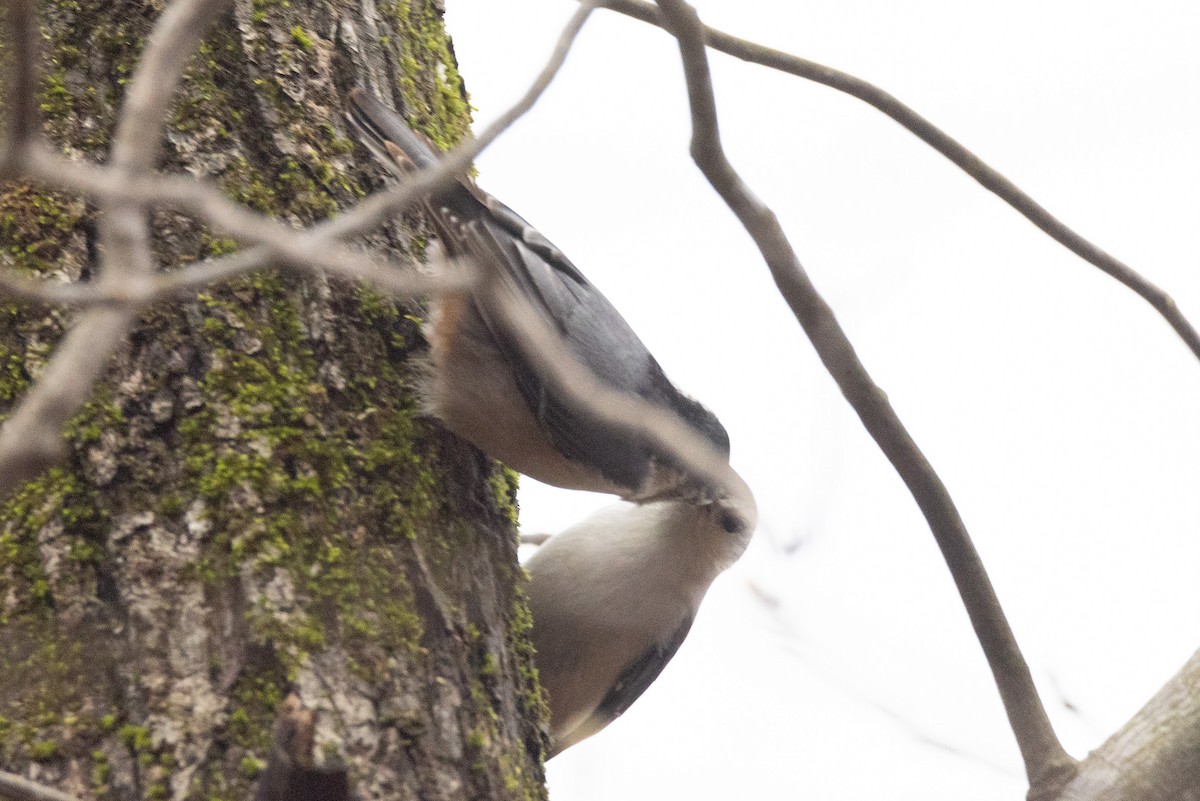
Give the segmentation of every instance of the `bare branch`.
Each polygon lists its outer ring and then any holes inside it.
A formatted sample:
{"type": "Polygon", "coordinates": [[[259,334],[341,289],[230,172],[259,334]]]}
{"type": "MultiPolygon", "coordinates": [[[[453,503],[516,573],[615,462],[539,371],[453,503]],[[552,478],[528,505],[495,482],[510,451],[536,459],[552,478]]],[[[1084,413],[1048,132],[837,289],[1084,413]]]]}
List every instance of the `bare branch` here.
{"type": "MultiPolygon", "coordinates": [[[[415,177],[398,191],[375,196],[347,214],[300,233],[266,219],[229,200],[212,186],[189,179],[151,175],[146,172],[157,151],[157,129],[181,72],[220,0],[178,0],[160,17],[123,108],[110,169],[68,162],[40,148],[25,148],[19,156],[20,166],[43,181],[84,194],[101,203],[105,213],[102,230],[104,254],[100,280],[95,287],[60,287],[0,273],[0,290],[34,302],[67,301],[100,305],[80,319],[79,329],[93,332],[98,355],[85,370],[78,370],[81,338],[73,331],[63,342],[38,386],[31,391],[0,434],[0,491],[48,466],[63,450],[56,430],[77,410],[130,321],[131,310],[158,297],[186,293],[217,280],[271,265],[309,270],[323,270],[352,279],[367,280],[391,292],[405,294],[463,286],[468,278],[458,271],[431,277],[375,260],[330,241],[366,231],[407,205],[462,175],[474,157],[535,103],[562,65],[581,28],[600,0],[587,0],[571,18],[548,63],[525,95],[475,141],[456,149],[437,168],[415,177]],[[211,225],[256,246],[227,258],[193,266],[166,276],[155,275],[144,208],[152,204],[162,204],[186,210],[211,225]],[[53,395],[59,390],[79,393],[71,398],[53,395]]],[[[665,421],[666,431],[682,429],[685,443],[690,430],[678,420],[665,421]]],[[[668,452],[682,447],[670,442],[668,452]]]]}
{"type": "MultiPolygon", "coordinates": [[[[1124,263],[1072,230],[1003,175],[928,120],[887,92],[861,79],[821,64],[739,38],[706,26],[702,28],[704,40],[709,47],[735,57],[822,84],[862,100],[894,120],[941,154],[1018,212],[1053,239],[1083,259],[1123,284],[1147,302],[1165,319],[1196,357],[1200,359],[1200,334],[1179,309],[1171,296],[1124,263]]],[[[658,9],[643,0],[609,0],[604,7],[657,26],[666,27],[658,9]]]]}
{"type": "MultiPolygon", "coordinates": [[[[563,341],[524,302],[494,282],[483,289],[491,291],[509,325],[516,332],[526,356],[547,379],[574,402],[585,407],[610,424],[641,435],[690,469],[695,475],[732,494],[744,493],[744,484],[728,464],[728,459],[674,413],[639,398],[609,389],[575,359],[563,341]]],[[[465,143],[444,156],[435,168],[413,173],[413,178],[389,194],[373,196],[342,217],[317,226],[311,231],[341,238],[364,232],[405,207],[450,184],[465,172],[473,159],[534,105],[561,67],[589,14],[604,0],[585,0],[566,26],[547,65],[523,97],[472,142],[465,143]]]]}
{"type": "Polygon", "coordinates": [[[6,98],[9,106],[3,157],[0,161],[0,174],[7,174],[12,167],[16,155],[24,145],[38,133],[38,120],[36,96],[37,33],[34,0],[10,0],[7,4],[6,15],[9,65],[7,73],[6,98]]]}
{"type": "MultiPolygon", "coordinates": [[[[129,175],[63,159],[39,147],[22,154],[21,167],[35,177],[57,187],[85,194],[99,202],[162,205],[185,211],[242,242],[258,245],[230,256],[189,267],[167,276],[106,290],[46,284],[20,275],[0,273],[0,291],[14,298],[39,303],[115,304],[127,301],[145,303],[166,296],[178,296],[228,278],[248,273],[268,264],[307,270],[320,269],[351,279],[361,279],[394,294],[409,296],[464,286],[468,277],[460,272],[431,277],[414,274],[411,269],[333,245],[327,240],[348,238],[370,230],[438,188],[457,180],[474,158],[534,105],[558,72],[585,21],[602,0],[586,0],[572,18],[559,38],[550,60],[521,99],[477,138],[455,149],[434,169],[418,174],[394,191],[374,194],[347,213],[299,233],[236,204],[210,184],[181,176],[129,175]]],[[[157,27],[152,43],[172,42],[172,53],[147,53],[141,64],[182,69],[187,57],[182,51],[198,43],[203,21],[198,15],[205,7],[221,5],[222,0],[189,0],[171,7],[187,25],[187,30],[173,36],[157,27]]],[[[139,104],[133,119],[147,119],[148,109],[156,107],[162,115],[168,99],[140,67],[127,100],[139,104]]],[[[153,157],[145,141],[139,142],[126,116],[122,119],[121,149],[127,159],[153,157]]]]}
{"type": "Polygon", "coordinates": [[[1129,722],[1080,763],[1077,775],[1054,798],[1058,801],[1117,801],[1136,798],[1140,801],[1183,801],[1198,798],[1197,766],[1200,762],[1200,689],[1200,650],[1189,661],[1129,722]]]}
{"type": "Polygon", "coordinates": [[[1074,765],[1054,734],[1025,662],[983,566],[948,491],[892,409],[885,394],[870,377],[833,314],[805,272],[773,213],[749,190],[722,151],[704,41],[704,29],[694,9],[681,0],[659,0],[664,26],[679,40],[692,114],[692,155],[698,166],[753,238],[768,265],[778,287],[824,363],[865,426],[905,482],[926,517],[951,572],[991,668],[1023,756],[1031,787],[1039,788],[1060,780],[1074,765]]]}
{"type": "MultiPolygon", "coordinates": [[[[117,123],[111,154],[111,179],[123,182],[135,175],[153,168],[160,141],[160,130],[186,64],[198,46],[203,35],[227,0],[174,0],[156,20],[136,71],[128,86],[117,123]]],[[[155,272],[147,220],[142,203],[112,201],[102,204],[101,238],[104,249],[102,272],[110,278],[117,272],[148,277],[155,272]]]]}
{"type": "Polygon", "coordinates": [[[472,274],[448,264],[445,271],[427,274],[410,265],[371,259],[366,252],[332,247],[324,243],[310,252],[304,264],[274,257],[270,246],[257,246],[212,260],[186,266],[173,272],[157,274],[149,280],[129,278],[118,282],[93,283],[89,282],[58,283],[28,277],[10,269],[0,268],[0,295],[37,306],[73,305],[87,308],[99,306],[147,305],[164,299],[183,299],[216,284],[272,266],[304,274],[320,271],[350,281],[360,281],[398,298],[409,298],[469,288],[475,280],[472,274]]]}
{"type": "Polygon", "coordinates": [[[368,252],[339,247],[322,241],[315,244],[303,262],[283,254],[280,259],[269,246],[258,246],[207,262],[189,266],[176,272],[158,276],[148,288],[147,297],[154,300],[186,297],[214,284],[270,266],[302,273],[322,272],[350,281],[360,281],[397,298],[409,298],[468,288],[476,281],[475,275],[454,265],[446,265],[431,274],[422,273],[415,264],[402,265],[395,262],[371,259],[368,252]]]}
{"type": "MultiPolygon", "coordinates": [[[[134,321],[136,301],[131,299],[112,308],[98,308],[86,311],[59,345],[41,377],[0,430],[0,493],[6,494],[18,484],[33,477],[65,455],[62,427],[83,405],[134,321]]],[[[214,16],[215,0],[175,0],[159,18],[123,106],[114,145],[111,180],[121,181],[152,167],[158,141],[158,130],[186,62],[198,44],[203,31],[214,16]]],[[[149,280],[155,271],[147,219],[142,202],[103,200],[101,234],[103,249],[98,286],[128,291],[137,286],[138,279],[149,280]]]]}
{"type": "Polygon", "coordinates": [[[64,425],[81,407],[90,393],[95,381],[102,375],[132,321],[132,314],[125,308],[113,309],[96,309],[87,313],[62,340],[37,382],[25,395],[13,414],[0,429],[0,496],[7,494],[17,485],[32,478],[62,458],[65,450],[61,432],[64,425]]]}
{"type": "Polygon", "coordinates": [[[460,271],[430,276],[418,274],[410,264],[375,258],[364,251],[332,243],[323,224],[302,231],[259,214],[231,200],[212,184],[186,176],[165,176],[145,173],[120,179],[114,170],[68,161],[42,148],[30,148],[21,165],[33,177],[61,189],[76,192],[106,204],[143,203],[181,210],[243,243],[255,245],[232,255],[184,267],[177,271],[103,286],[51,284],[0,271],[0,291],[22,300],[89,305],[129,302],[143,304],[167,297],[180,297],[220,281],[272,266],[306,272],[321,270],[351,280],[361,279],[391,294],[408,297],[465,286],[469,277],[460,271]]]}
{"type": "Polygon", "coordinates": [[[267,224],[295,236],[296,230],[273,221],[232,200],[211,182],[183,174],[167,175],[145,172],[129,174],[115,168],[98,166],[87,162],[68,160],[43,147],[30,147],[21,160],[20,167],[27,176],[59,189],[85,195],[99,203],[163,206],[186,212],[213,226],[251,242],[263,241],[266,237],[256,232],[267,224]]]}
{"type": "Polygon", "coordinates": [[[33,782],[15,774],[0,771],[0,799],[7,801],[79,801],[75,797],[59,791],[51,787],[33,782]]]}
{"type": "Polygon", "coordinates": [[[462,143],[443,156],[436,168],[413,173],[411,179],[391,192],[378,194],[361,202],[350,212],[318,226],[313,230],[328,236],[343,239],[369,231],[422,198],[446,188],[466,172],[475,158],[501,135],[517,120],[533,107],[560,70],[577,36],[590,15],[605,0],[582,0],[580,7],[567,23],[548,62],[526,92],[518,101],[474,139],[462,143]]]}
{"type": "MultiPolygon", "coordinates": [[[[107,302],[102,299],[95,284],[76,282],[65,283],[30,277],[11,267],[0,267],[0,296],[36,306],[70,305],[74,304],[93,305],[107,302]]],[[[123,299],[113,299],[121,302],[123,299]]]]}
{"type": "MultiPolygon", "coordinates": [[[[103,215],[100,226],[102,249],[100,261],[101,284],[122,289],[137,287],[139,280],[149,280],[156,271],[151,247],[147,212],[139,205],[120,203],[102,204],[103,215]]],[[[132,305],[134,300],[126,301],[132,305]]]]}
{"type": "Polygon", "coordinates": [[[159,17],[149,37],[135,73],[127,87],[110,154],[110,164],[121,170],[137,171],[153,167],[160,144],[160,129],[184,70],[206,31],[230,0],[173,0],[159,17]]]}
{"type": "MultiPolygon", "coordinates": [[[[241,242],[258,246],[149,281],[109,288],[51,284],[0,271],[0,293],[33,303],[111,304],[126,302],[146,303],[166,296],[177,297],[222,280],[252,272],[268,264],[305,270],[322,269],[349,279],[361,279],[395,295],[410,296],[463,287],[469,278],[462,271],[432,277],[416,274],[409,268],[332,245],[326,240],[343,239],[368,231],[463,173],[472,160],[536,103],[558,72],[585,21],[601,0],[590,0],[581,6],[561,34],[550,60],[521,99],[476,139],[457,148],[433,170],[417,175],[394,191],[374,194],[347,213],[301,232],[270,220],[234,202],[210,184],[182,176],[128,175],[82,163],[70,162],[42,148],[31,148],[22,155],[20,166],[31,175],[56,187],[84,194],[100,202],[163,205],[187,212],[241,242]]],[[[149,80],[140,81],[141,68],[127,97],[140,103],[136,118],[143,118],[149,108],[157,106],[162,114],[168,97],[149,80]]],[[[179,4],[194,43],[203,27],[195,13],[200,5],[220,5],[221,0],[193,0],[179,4]]],[[[138,143],[131,128],[125,124],[121,150],[128,158],[148,156],[145,142],[138,143]]],[[[184,43],[176,39],[172,56],[147,54],[142,64],[185,64],[184,43]]],[[[164,33],[155,42],[169,41],[164,33]]]]}

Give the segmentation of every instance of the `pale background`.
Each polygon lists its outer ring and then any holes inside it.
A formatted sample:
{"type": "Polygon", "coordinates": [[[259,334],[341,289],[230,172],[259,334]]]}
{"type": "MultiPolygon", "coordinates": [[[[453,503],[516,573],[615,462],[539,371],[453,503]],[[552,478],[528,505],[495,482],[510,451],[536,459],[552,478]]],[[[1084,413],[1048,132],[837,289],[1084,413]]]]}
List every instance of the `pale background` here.
{"type": "MultiPolygon", "coordinates": [[[[538,226],[613,300],[679,385],[715,410],[731,433],[734,463],[757,492],[762,521],[751,551],[714,586],[679,656],[624,718],[547,766],[554,801],[608,798],[1021,800],[1025,787],[1017,752],[984,661],[937,550],[912,500],[829,379],[773,287],[752,243],[690,162],[684,88],[673,38],[611,12],[596,12],[559,79],[537,108],[480,159],[480,183],[538,226]]],[[[1060,247],[879,112],[832,90],[713,54],[716,87],[727,151],[757,193],[774,208],[816,284],[833,305],[863,359],[951,490],[992,576],[1068,750],[1081,757],[1129,718],[1200,644],[1200,366],[1145,302],[1060,247]]],[[[1200,3],[1187,2],[920,2],[716,0],[697,4],[710,25],[852,72],[890,90],[998,168],[1069,224],[1167,289],[1196,321],[1200,315],[1200,3]]],[[[487,123],[525,90],[575,6],[570,0],[447,0],[449,24],[479,124],[487,123]]],[[[558,531],[611,499],[545,488],[525,479],[520,501],[526,531],[558,531]]]]}

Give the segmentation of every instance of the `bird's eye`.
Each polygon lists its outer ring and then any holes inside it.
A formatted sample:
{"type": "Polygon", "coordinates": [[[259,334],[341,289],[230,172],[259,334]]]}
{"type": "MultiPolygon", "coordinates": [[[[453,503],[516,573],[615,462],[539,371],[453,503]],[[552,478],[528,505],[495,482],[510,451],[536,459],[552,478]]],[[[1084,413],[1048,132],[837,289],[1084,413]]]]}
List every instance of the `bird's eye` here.
{"type": "Polygon", "coordinates": [[[743,522],[740,517],[728,510],[720,510],[718,517],[719,523],[727,533],[733,533],[740,532],[744,526],[743,522]]]}

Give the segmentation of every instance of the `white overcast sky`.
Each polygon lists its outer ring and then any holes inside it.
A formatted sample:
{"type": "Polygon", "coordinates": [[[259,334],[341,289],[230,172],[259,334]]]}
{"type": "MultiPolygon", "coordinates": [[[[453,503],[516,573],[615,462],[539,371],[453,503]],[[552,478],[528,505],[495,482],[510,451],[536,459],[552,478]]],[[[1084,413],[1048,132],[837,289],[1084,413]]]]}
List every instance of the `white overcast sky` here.
{"type": "MultiPolygon", "coordinates": [[[[943,564],[915,505],[838,393],[780,299],[751,242],[690,162],[684,89],[674,41],[660,31],[608,12],[596,12],[554,86],[533,111],[480,159],[480,182],[546,233],[612,299],[679,385],[715,410],[731,433],[734,464],[757,492],[762,522],[750,551],[711,591],[687,643],[656,684],[620,721],[548,764],[552,799],[890,799],[1014,801],[1025,794],[1020,763],[991,679],[943,564]]],[[[1082,757],[1131,716],[1200,644],[1200,366],[1146,303],[1057,245],[885,116],[831,90],[715,54],[712,58],[726,149],[755,191],[776,210],[801,259],[838,315],[864,361],[951,490],[992,576],[1068,750],[1082,757]]],[[[710,25],[858,74],[897,95],[1011,178],[1059,217],[1169,291],[1194,321],[1200,319],[1200,9],[1196,2],[930,2],[715,0],[697,5],[710,25]]],[[[525,90],[576,4],[567,0],[447,0],[448,21],[479,124],[486,124],[525,90]]],[[[520,500],[526,530],[558,531],[612,499],[543,488],[526,479],[520,500]]]]}

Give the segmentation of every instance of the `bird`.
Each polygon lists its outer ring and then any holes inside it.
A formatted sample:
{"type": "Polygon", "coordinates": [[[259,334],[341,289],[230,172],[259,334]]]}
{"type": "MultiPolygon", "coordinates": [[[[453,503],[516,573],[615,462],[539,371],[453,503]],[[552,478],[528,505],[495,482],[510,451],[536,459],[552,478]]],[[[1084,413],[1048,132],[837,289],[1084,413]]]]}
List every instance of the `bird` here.
{"type": "MultiPolygon", "coordinates": [[[[441,293],[432,300],[425,332],[431,348],[418,381],[422,407],[450,430],[514,470],[556,487],[615,494],[633,503],[675,498],[700,502],[713,499],[717,491],[644,436],[607,421],[567,396],[525,352],[525,346],[499,307],[494,285],[441,293]]],[[[471,260],[521,298],[549,329],[559,334],[571,355],[607,388],[638,397],[675,413],[728,460],[730,438],[714,413],[678,389],[620,313],[559,249],[514,211],[478,187],[472,179],[464,178],[423,200],[423,208],[447,257],[471,260]]],[[[396,177],[437,166],[439,153],[371,92],[358,86],[346,94],[346,120],[358,139],[396,177]]]]}
{"type": "Polygon", "coordinates": [[[735,494],[700,504],[674,499],[640,504],[618,503],[597,512],[548,540],[525,564],[535,666],[550,710],[548,759],[601,730],[628,709],[654,681],[682,644],[711,582],[742,555],[750,540],[758,517],[752,493],[739,476],[735,494]]]}

